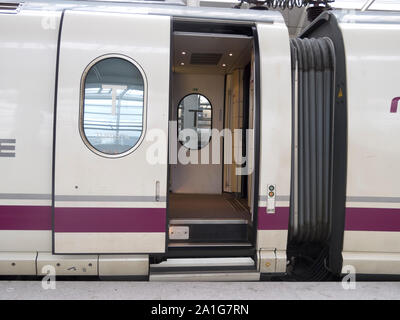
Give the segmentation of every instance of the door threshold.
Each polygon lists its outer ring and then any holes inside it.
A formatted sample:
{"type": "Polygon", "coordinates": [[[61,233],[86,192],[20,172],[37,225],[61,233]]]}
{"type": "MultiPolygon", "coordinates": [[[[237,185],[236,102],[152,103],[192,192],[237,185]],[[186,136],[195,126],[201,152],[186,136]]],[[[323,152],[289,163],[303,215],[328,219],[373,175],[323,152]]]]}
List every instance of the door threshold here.
{"type": "Polygon", "coordinates": [[[249,257],[243,257],[239,258],[208,258],[176,259],[172,258],[162,262],[158,264],[153,264],[149,266],[154,269],[167,268],[171,268],[194,267],[228,267],[237,266],[251,268],[255,264],[253,259],[249,257]]]}
{"type": "Polygon", "coordinates": [[[192,272],[219,272],[246,271],[255,271],[256,267],[254,259],[247,257],[227,257],[223,258],[217,257],[219,258],[170,258],[160,263],[150,265],[150,273],[169,273],[192,272]]]}
{"type": "Polygon", "coordinates": [[[252,247],[252,244],[248,242],[235,242],[223,243],[209,242],[199,243],[179,242],[172,242],[174,243],[169,243],[168,248],[187,247],[252,247]]]}
{"type": "Polygon", "coordinates": [[[168,258],[208,258],[221,257],[219,258],[228,257],[256,257],[256,250],[252,244],[245,242],[247,243],[199,243],[195,244],[191,243],[177,243],[169,244],[168,249],[166,256],[168,258]]]}
{"type": "Polygon", "coordinates": [[[203,224],[207,225],[214,224],[248,224],[248,221],[244,219],[205,219],[190,218],[186,219],[171,219],[169,222],[170,225],[178,225],[203,224]]]}

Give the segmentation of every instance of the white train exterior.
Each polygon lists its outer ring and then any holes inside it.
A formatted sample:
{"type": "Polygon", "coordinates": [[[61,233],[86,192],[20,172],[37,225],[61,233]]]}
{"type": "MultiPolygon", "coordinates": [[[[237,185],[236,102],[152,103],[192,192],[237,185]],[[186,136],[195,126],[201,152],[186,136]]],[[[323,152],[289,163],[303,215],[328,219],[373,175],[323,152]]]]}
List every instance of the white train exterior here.
{"type": "MultiPolygon", "coordinates": [[[[400,89],[398,80],[400,69],[400,14],[324,12],[303,34],[300,40],[290,40],[287,28],[279,13],[253,10],[198,8],[171,5],[121,4],[70,1],[46,4],[26,2],[18,7],[0,10],[0,219],[0,275],[40,276],[49,271],[44,266],[54,266],[57,275],[125,276],[149,279],[253,280],[287,273],[291,252],[308,245],[327,245],[326,262],[334,274],[346,273],[350,265],[359,274],[400,275],[400,144],[400,89]],[[250,94],[254,133],[252,178],[247,180],[252,237],[246,245],[235,245],[230,243],[190,245],[175,252],[171,243],[169,205],[170,178],[174,175],[168,160],[168,141],[175,133],[169,128],[178,101],[192,90],[175,93],[177,80],[172,75],[175,38],[187,29],[196,40],[198,30],[193,25],[252,30],[253,34],[237,36],[252,41],[250,94]],[[109,157],[88,147],[82,129],[83,93],[87,74],[96,62],[112,57],[124,59],[136,67],[142,77],[142,127],[137,142],[128,152],[109,157]],[[310,87],[304,88],[305,73],[319,75],[325,78],[322,88],[330,94],[326,108],[332,117],[328,129],[318,122],[318,112],[307,126],[301,107],[310,103],[303,99],[310,87]],[[311,38],[323,39],[330,59],[325,69],[316,65],[306,68],[299,48],[311,38]],[[150,164],[146,154],[154,142],[153,130],[161,130],[165,138],[159,150],[165,161],[150,164]],[[314,121],[315,130],[328,130],[323,142],[306,128],[314,121]],[[320,220],[317,212],[323,203],[326,220],[320,220]],[[313,222],[311,213],[313,203],[317,206],[313,222]],[[327,153],[318,148],[327,142],[327,153]],[[319,169],[328,172],[320,180],[319,169]]],[[[213,124],[218,120],[218,103],[213,100],[213,124]]],[[[221,102],[228,91],[223,89],[221,102]]],[[[217,34],[217,29],[206,32],[217,34]]]]}

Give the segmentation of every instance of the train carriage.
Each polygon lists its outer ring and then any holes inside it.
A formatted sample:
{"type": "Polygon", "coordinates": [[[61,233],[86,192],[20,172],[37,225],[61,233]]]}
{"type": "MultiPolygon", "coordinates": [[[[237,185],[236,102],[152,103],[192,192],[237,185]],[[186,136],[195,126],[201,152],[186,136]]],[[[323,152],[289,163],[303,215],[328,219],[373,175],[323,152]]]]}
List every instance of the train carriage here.
{"type": "Polygon", "coordinates": [[[325,280],[350,272],[365,275],[400,275],[400,174],[398,170],[400,125],[398,73],[400,69],[400,15],[396,13],[331,11],[323,13],[295,39],[291,39],[281,14],[273,11],[188,7],[177,4],[131,3],[107,3],[86,1],[0,3],[0,179],[0,276],[40,276],[54,271],[57,276],[92,276],[158,280],[246,280],[275,279],[325,280]]]}

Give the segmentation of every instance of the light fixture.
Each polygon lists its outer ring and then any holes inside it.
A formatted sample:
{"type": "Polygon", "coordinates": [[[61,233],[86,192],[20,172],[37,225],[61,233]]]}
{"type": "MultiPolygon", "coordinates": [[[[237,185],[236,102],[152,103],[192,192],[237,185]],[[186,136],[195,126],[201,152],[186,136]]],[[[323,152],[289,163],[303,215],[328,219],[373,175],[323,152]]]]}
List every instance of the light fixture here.
{"type": "Polygon", "coordinates": [[[229,56],[232,57],[233,55],[233,53],[229,53],[229,56]]]}
{"type": "Polygon", "coordinates": [[[184,62],[181,62],[180,65],[183,66],[184,64],[184,62]]]}
{"type": "Polygon", "coordinates": [[[222,67],[226,67],[226,64],[224,63],[223,62],[222,67]]]}
{"type": "Polygon", "coordinates": [[[186,55],[186,52],[184,51],[182,51],[182,55],[186,55]]]}

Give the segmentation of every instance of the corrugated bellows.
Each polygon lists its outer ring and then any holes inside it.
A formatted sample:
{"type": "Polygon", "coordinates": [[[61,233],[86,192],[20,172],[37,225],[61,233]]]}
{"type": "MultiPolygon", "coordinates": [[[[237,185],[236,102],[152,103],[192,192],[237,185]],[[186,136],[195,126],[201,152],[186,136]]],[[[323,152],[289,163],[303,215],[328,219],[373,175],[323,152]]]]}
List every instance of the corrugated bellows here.
{"type": "Polygon", "coordinates": [[[293,101],[293,115],[297,114],[297,132],[292,137],[298,141],[297,158],[293,143],[292,176],[289,239],[290,243],[325,243],[329,240],[331,232],[332,210],[333,127],[335,80],[335,52],[333,42],[328,38],[312,38],[308,39],[291,39],[292,69],[292,88],[295,99],[293,101]]]}

